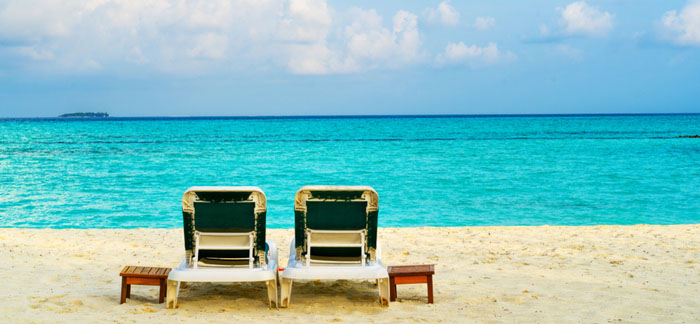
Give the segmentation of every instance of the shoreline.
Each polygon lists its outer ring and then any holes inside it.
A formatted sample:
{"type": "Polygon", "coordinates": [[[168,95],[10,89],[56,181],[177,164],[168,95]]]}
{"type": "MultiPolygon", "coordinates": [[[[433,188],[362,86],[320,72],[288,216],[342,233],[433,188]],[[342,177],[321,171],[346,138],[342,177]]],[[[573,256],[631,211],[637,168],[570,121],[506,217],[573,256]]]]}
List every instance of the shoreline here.
{"type": "MultiPolygon", "coordinates": [[[[520,322],[570,322],[663,323],[700,322],[700,224],[684,225],[508,226],[469,227],[395,227],[378,229],[385,265],[436,263],[435,305],[426,304],[425,285],[403,285],[398,287],[398,301],[383,309],[376,301],[376,288],[369,282],[335,281],[295,283],[290,309],[267,310],[264,284],[190,284],[180,292],[179,309],[169,310],[157,302],[157,288],[134,286],[131,299],[119,305],[120,269],[126,265],[177,267],[184,253],[182,229],[56,229],[0,228],[0,255],[6,256],[6,262],[0,264],[0,278],[6,287],[0,301],[0,322],[143,322],[166,323],[193,321],[228,322],[234,318],[252,322],[345,322],[368,321],[378,323],[447,322],[509,323],[520,322]]],[[[293,229],[268,229],[268,239],[278,244],[281,268],[286,266],[293,229]]]]}
{"type": "MultiPolygon", "coordinates": [[[[641,223],[637,224],[601,224],[589,225],[585,224],[581,225],[551,225],[547,224],[535,225],[472,225],[450,226],[437,226],[433,225],[411,226],[400,227],[394,226],[380,226],[377,228],[382,229],[456,229],[471,228],[475,229],[492,228],[537,228],[541,227],[548,228],[557,227],[568,228],[591,227],[625,227],[648,226],[666,226],[670,227],[677,226],[685,226],[700,225],[700,223],[688,223],[660,224],[641,223]]],[[[113,230],[181,230],[181,227],[130,227],[124,228],[114,227],[96,228],[68,227],[64,228],[50,227],[32,227],[10,226],[0,226],[0,231],[6,229],[29,230],[102,230],[108,231],[113,230]]],[[[267,227],[266,230],[294,230],[293,226],[288,227],[267,227]]]]}

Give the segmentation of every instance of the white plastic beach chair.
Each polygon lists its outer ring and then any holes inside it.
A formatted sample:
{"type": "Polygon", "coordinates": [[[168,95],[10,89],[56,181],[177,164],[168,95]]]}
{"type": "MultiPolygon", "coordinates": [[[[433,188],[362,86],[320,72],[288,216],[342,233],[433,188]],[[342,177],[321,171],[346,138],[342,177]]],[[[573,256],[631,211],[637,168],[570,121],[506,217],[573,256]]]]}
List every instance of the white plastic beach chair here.
{"type": "Polygon", "coordinates": [[[278,305],[277,296],[278,256],[276,243],[265,241],[266,197],[259,187],[191,187],[184,193],[182,201],[186,255],[180,266],[169,274],[167,292],[167,308],[177,307],[177,299],[181,282],[250,282],[263,281],[267,283],[269,306],[278,305]]]}
{"type": "Polygon", "coordinates": [[[378,280],[380,303],[384,306],[389,306],[389,280],[386,268],[382,265],[381,254],[377,240],[378,195],[373,188],[366,186],[305,186],[298,191],[295,198],[295,238],[290,245],[290,255],[288,265],[282,274],[281,285],[281,307],[288,307],[291,299],[292,284],[294,280],[378,280]]]}

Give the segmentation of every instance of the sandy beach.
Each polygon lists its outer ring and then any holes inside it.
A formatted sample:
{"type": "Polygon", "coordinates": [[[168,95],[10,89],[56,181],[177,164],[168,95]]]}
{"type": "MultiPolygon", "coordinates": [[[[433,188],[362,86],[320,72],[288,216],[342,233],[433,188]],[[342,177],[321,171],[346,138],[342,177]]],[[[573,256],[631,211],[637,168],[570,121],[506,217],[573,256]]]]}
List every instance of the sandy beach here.
{"type": "MultiPolygon", "coordinates": [[[[86,230],[24,229],[0,228],[0,278],[3,287],[0,296],[0,323],[44,323],[67,322],[92,323],[185,323],[200,322],[227,323],[233,320],[251,323],[355,322],[390,323],[446,322],[451,323],[700,323],[700,225],[640,226],[527,227],[379,228],[386,265],[436,263],[435,304],[427,305],[424,285],[403,285],[398,287],[398,300],[385,309],[378,305],[376,287],[370,282],[339,281],[295,283],[291,308],[287,309],[267,309],[265,284],[191,284],[181,290],[178,308],[170,311],[157,302],[157,287],[133,286],[131,300],[119,305],[120,281],[119,272],[124,265],[176,267],[183,254],[182,231],[176,229],[86,230]]],[[[268,239],[277,242],[280,250],[280,264],[285,267],[292,230],[268,229],[268,239]]]]}

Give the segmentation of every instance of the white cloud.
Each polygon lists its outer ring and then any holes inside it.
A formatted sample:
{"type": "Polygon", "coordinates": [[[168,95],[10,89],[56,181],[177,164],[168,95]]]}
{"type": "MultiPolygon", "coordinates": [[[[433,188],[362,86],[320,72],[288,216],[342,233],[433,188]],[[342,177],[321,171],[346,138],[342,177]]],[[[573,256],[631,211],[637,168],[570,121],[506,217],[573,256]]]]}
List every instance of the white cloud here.
{"type": "Polygon", "coordinates": [[[392,53],[395,42],[394,33],[386,28],[382,27],[382,18],[373,10],[364,11],[358,9],[353,12],[354,18],[351,24],[345,27],[344,35],[347,40],[349,52],[353,56],[357,58],[380,59],[387,59],[392,53]]]}
{"type": "Polygon", "coordinates": [[[383,26],[382,19],[374,10],[365,10],[354,8],[349,11],[348,16],[350,23],[344,27],[342,34],[338,36],[338,41],[334,43],[325,40],[310,44],[299,44],[291,48],[288,68],[292,73],[305,74],[351,73],[384,67],[393,68],[417,62],[422,58],[420,50],[421,42],[417,25],[417,16],[405,11],[398,11],[393,18],[393,26],[391,30],[383,26]]]}
{"type": "Polygon", "coordinates": [[[444,1],[439,4],[437,8],[429,8],[425,9],[424,14],[425,18],[428,23],[435,24],[440,24],[446,26],[454,26],[459,23],[460,15],[458,11],[453,7],[449,3],[449,1],[444,1]]]}
{"type": "Polygon", "coordinates": [[[276,33],[278,14],[282,9],[283,2],[261,1],[249,1],[201,0],[191,1],[143,0],[138,1],[118,0],[95,0],[73,1],[47,0],[9,0],[5,6],[0,6],[0,40],[9,40],[37,48],[47,48],[52,50],[53,64],[43,66],[45,70],[66,73],[99,69],[119,70],[122,63],[149,63],[149,67],[166,72],[181,73],[203,72],[218,69],[222,64],[212,63],[202,64],[198,61],[204,59],[216,61],[228,60],[234,64],[245,65],[236,58],[246,57],[254,46],[269,39],[276,33]],[[266,31],[250,36],[253,28],[266,31]],[[275,22],[273,26],[265,26],[264,21],[275,22]]]}
{"type": "Polygon", "coordinates": [[[444,53],[439,54],[436,58],[436,63],[439,65],[466,64],[473,67],[491,65],[503,62],[511,61],[516,58],[514,54],[510,52],[503,53],[498,49],[498,45],[493,42],[484,47],[480,47],[476,45],[467,46],[464,42],[454,43],[451,42],[446,45],[444,53]]]}
{"type": "Polygon", "coordinates": [[[488,17],[477,17],[475,20],[474,24],[474,28],[484,31],[493,28],[495,25],[495,18],[486,16],[488,17]]]}
{"type": "Polygon", "coordinates": [[[694,1],[689,3],[678,12],[674,10],[666,12],[661,19],[660,26],[665,38],[678,45],[687,45],[700,46],[700,1],[694,1]]]}
{"type": "MultiPolygon", "coordinates": [[[[292,73],[309,74],[351,73],[381,68],[396,68],[422,60],[421,39],[416,15],[400,10],[385,24],[376,11],[353,8],[337,13],[323,0],[196,0],[180,1],[158,0],[91,0],[73,1],[51,0],[7,0],[0,7],[0,40],[20,44],[19,48],[11,49],[0,47],[0,54],[5,51],[19,58],[30,60],[51,60],[51,64],[43,64],[44,70],[65,73],[94,70],[115,71],[138,63],[138,70],[146,68],[178,74],[224,73],[253,68],[266,69],[282,68],[292,73]]],[[[453,23],[459,16],[446,2],[437,8],[447,23],[453,23]]]]}
{"type": "Polygon", "coordinates": [[[318,74],[341,73],[351,73],[360,69],[350,62],[342,62],[337,52],[331,50],[323,44],[313,44],[311,45],[292,45],[290,56],[287,67],[290,72],[296,74],[318,74]]]}
{"type": "Polygon", "coordinates": [[[326,25],[331,23],[331,11],[325,0],[290,0],[289,5],[289,11],[292,16],[296,16],[305,21],[326,25]]]}
{"type": "Polygon", "coordinates": [[[607,34],[612,29],[613,23],[613,15],[608,12],[602,12],[599,8],[588,5],[584,0],[567,5],[564,9],[558,8],[561,13],[564,26],[564,33],[568,35],[603,36],[607,34]]]}
{"type": "Polygon", "coordinates": [[[324,0],[290,0],[287,11],[282,17],[279,29],[279,38],[285,40],[304,42],[316,42],[322,40],[327,36],[332,23],[332,12],[324,0]]]}
{"type": "Polygon", "coordinates": [[[0,9],[0,38],[19,40],[24,39],[38,40],[38,39],[55,37],[68,36],[74,26],[80,19],[82,7],[74,2],[63,3],[61,0],[27,0],[23,1],[7,1],[0,9]]]}
{"type": "Polygon", "coordinates": [[[401,10],[397,12],[393,19],[393,33],[397,47],[397,58],[402,61],[411,62],[417,59],[419,55],[418,51],[421,43],[417,25],[417,16],[409,12],[401,10]]]}

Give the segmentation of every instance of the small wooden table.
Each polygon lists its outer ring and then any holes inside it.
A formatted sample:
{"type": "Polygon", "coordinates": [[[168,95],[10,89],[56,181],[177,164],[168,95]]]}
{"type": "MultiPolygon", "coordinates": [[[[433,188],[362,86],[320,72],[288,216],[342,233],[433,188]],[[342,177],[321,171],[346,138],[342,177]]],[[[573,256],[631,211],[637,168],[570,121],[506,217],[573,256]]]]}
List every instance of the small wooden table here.
{"type": "Polygon", "coordinates": [[[131,286],[132,284],[139,285],[145,285],[160,286],[159,299],[159,303],[163,303],[166,292],[166,282],[171,268],[150,267],[132,266],[125,266],[119,274],[122,278],[121,295],[120,304],[125,302],[126,298],[130,298],[131,286]]]}
{"type": "Polygon", "coordinates": [[[434,265],[418,265],[396,266],[390,266],[387,268],[390,281],[390,301],[395,301],[397,297],[396,286],[398,284],[412,284],[427,283],[428,303],[433,304],[433,284],[432,277],[434,273],[434,265]]]}

